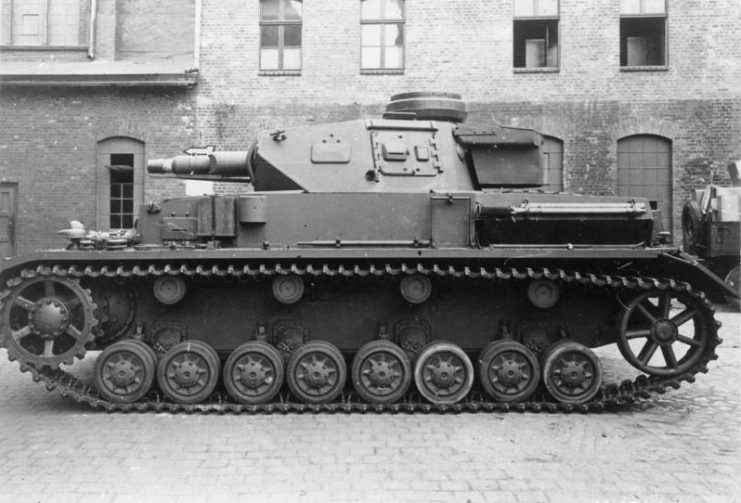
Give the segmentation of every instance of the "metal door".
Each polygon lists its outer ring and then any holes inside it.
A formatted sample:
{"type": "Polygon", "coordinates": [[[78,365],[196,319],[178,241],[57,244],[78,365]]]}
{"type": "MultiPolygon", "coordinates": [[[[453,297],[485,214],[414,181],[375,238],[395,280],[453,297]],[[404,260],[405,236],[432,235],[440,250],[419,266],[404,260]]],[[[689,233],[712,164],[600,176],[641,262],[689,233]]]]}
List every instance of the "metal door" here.
{"type": "Polygon", "coordinates": [[[662,137],[647,135],[637,135],[624,138],[618,141],[617,193],[621,196],[642,196],[656,202],[662,216],[663,229],[672,233],[672,186],[671,141],[662,137]]]}
{"type": "Polygon", "coordinates": [[[5,184],[0,184],[0,259],[14,255],[15,238],[14,234],[16,205],[16,189],[15,185],[5,184]]]}
{"type": "Polygon", "coordinates": [[[543,151],[545,159],[545,189],[553,191],[563,191],[563,142],[557,138],[544,136],[543,151]]]}

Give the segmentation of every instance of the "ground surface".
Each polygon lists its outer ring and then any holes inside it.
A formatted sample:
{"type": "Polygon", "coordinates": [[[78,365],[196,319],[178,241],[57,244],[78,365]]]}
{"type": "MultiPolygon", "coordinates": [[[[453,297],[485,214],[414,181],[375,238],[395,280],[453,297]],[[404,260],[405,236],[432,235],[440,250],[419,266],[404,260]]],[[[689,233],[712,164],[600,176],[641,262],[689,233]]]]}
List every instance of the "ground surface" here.
{"type": "Polygon", "coordinates": [[[0,349],[0,502],[133,501],[375,501],[476,502],[480,501],[581,502],[741,502],[741,384],[740,313],[721,312],[718,316],[723,323],[719,360],[711,364],[709,374],[697,376],[697,383],[621,410],[589,415],[536,413],[433,415],[279,415],[265,416],[138,414],[105,414],[49,393],[6,359],[6,352],[0,349]]]}

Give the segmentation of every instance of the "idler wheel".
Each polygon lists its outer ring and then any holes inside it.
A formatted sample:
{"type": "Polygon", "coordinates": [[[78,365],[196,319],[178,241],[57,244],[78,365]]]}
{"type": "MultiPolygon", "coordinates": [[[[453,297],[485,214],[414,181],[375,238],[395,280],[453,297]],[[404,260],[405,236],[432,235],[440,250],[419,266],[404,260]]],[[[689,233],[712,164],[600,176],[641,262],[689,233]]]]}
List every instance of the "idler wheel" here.
{"type": "Polygon", "coordinates": [[[325,341],[310,341],[297,349],[290,358],[286,368],[286,375],[289,388],[296,397],[303,402],[313,404],[331,402],[341,393],[346,380],[347,372],[345,360],[337,347],[325,341]]]}
{"type": "Polygon", "coordinates": [[[685,293],[668,290],[654,290],[640,294],[627,304],[618,317],[618,346],[622,354],[629,363],[638,369],[651,375],[669,377],[692,371],[693,366],[700,361],[709,341],[706,318],[704,312],[695,299],[685,293]]]}
{"type": "Polygon", "coordinates": [[[218,381],[220,370],[220,361],[216,352],[212,347],[201,341],[184,341],[175,345],[162,356],[157,367],[157,376],[159,387],[166,396],[174,402],[184,404],[193,404],[205,400],[213,391],[218,381]]]}
{"type": "Polygon", "coordinates": [[[420,304],[426,301],[430,296],[432,292],[432,285],[431,281],[428,277],[421,274],[414,274],[403,277],[400,283],[400,291],[404,299],[413,304],[420,304]]]}
{"type": "Polygon", "coordinates": [[[529,398],[538,386],[540,378],[540,366],[534,353],[524,345],[512,340],[500,340],[491,343],[484,349],[479,359],[479,378],[487,394],[497,401],[511,403],[521,402],[529,398]]]}
{"type": "Polygon", "coordinates": [[[378,340],[367,343],[358,351],[353,361],[351,372],[354,387],[357,393],[365,400],[372,403],[392,403],[398,401],[407,391],[412,381],[411,365],[405,351],[395,344],[389,341],[378,340]]]}
{"type": "Polygon", "coordinates": [[[156,299],[161,303],[165,305],[174,305],[180,302],[185,296],[187,292],[187,286],[185,281],[182,277],[165,275],[166,276],[161,276],[156,279],[153,286],[153,292],[156,299]]]}
{"type": "Polygon", "coordinates": [[[273,294],[278,301],[284,304],[293,304],[299,301],[303,295],[305,288],[304,280],[298,276],[292,275],[287,275],[285,276],[278,276],[274,278],[272,285],[273,294]]]}
{"type": "Polygon", "coordinates": [[[597,394],[601,386],[603,372],[600,360],[591,350],[582,344],[571,341],[560,341],[552,346],[543,356],[543,378],[546,389],[559,402],[571,404],[581,404],[587,402],[597,394]]]}
{"type": "Polygon", "coordinates": [[[94,370],[94,382],[99,394],[109,401],[119,403],[128,403],[137,401],[149,391],[154,380],[157,362],[155,352],[142,341],[124,340],[115,343],[103,350],[96,360],[94,370]]]}
{"type": "Polygon", "coordinates": [[[282,357],[276,348],[263,341],[249,341],[236,348],[227,359],[223,368],[223,378],[224,384],[230,396],[241,403],[248,404],[260,404],[268,402],[276,396],[282,386],[284,373],[284,365],[282,357]]]}
{"type": "Polygon", "coordinates": [[[416,360],[414,372],[415,383],[420,394],[431,403],[438,405],[457,403],[465,397],[472,387],[474,373],[472,364],[469,358],[461,348],[453,343],[443,341],[430,343],[421,351],[416,360]]]}
{"type": "Polygon", "coordinates": [[[92,331],[98,322],[94,315],[96,308],[89,291],[81,287],[78,281],[63,277],[37,277],[23,282],[13,290],[4,302],[0,324],[3,339],[11,356],[40,367],[56,368],[62,363],[71,364],[75,357],[82,358],[85,352],[85,344],[92,341],[94,337],[92,331]]]}

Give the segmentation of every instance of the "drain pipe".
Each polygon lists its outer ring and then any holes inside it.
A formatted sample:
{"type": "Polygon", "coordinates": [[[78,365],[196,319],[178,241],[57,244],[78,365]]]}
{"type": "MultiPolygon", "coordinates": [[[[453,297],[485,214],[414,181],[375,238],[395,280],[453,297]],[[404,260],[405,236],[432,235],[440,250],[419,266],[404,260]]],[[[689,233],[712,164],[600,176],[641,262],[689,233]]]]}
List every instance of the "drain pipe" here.
{"type": "Polygon", "coordinates": [[[89,46],[87,55],[90,60],[95,59],[95,46],[96,34],[95,30],[96,26],[97,6],[97,0],[91,0],[91,9],[89,31],[89,46]]]}

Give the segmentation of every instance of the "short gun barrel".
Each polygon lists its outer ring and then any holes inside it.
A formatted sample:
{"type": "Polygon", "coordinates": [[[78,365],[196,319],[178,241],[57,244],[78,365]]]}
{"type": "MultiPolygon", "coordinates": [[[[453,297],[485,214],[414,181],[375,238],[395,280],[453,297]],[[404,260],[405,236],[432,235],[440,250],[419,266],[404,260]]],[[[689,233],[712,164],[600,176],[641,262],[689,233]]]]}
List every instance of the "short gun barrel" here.
{"type": "Polygon", "coordinates": [[[244,151],[214,151],[202,154],[188,155],[181,155],[166,159],[150,159],[147,164],[147,171],[151,174],[172,174],[180,177],[205,178],[248,178],[253,179],[252,160],[254,148],[244,151]]]}

